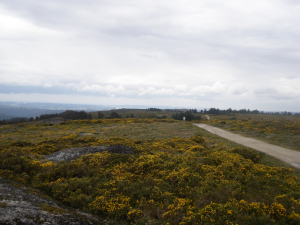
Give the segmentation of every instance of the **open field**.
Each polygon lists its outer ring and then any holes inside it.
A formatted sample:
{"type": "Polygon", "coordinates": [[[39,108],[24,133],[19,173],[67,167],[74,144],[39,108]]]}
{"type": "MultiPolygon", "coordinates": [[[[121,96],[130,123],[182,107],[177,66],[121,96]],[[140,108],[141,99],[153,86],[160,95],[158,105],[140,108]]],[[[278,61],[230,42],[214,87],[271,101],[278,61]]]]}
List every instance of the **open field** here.
{"type": "Polygon", "coordinates": [[[32,123],[2,126],[0,140],[0,176],[41,190],[52,198],[67,206],[84,211],[109,220],[109,224],[212,224],[300,224],[300,185],[298,181],[299,171],[291,169],[288,165],[262,153],[254,151],[214,135],[187,122],[170,120],[130,119],[115,119],[111,120],[70,121],[55,125],[32,123]],[[65,149],[83,146],[106,146],[109,145],[123,145],[134,149],[134,154],[117,154],[106,152],[87,155],[69,163],[63,162],[56,163],[43,159],[45,155],[65,149]]]}
{"type": "Polygon", "coordinates": [[[208,123],[212,125],[244,136],[251,137],[273,144],[284,147],[294,150],[300,151],[300,117],[298,116],[269,115],[259,114],[250,115],[248,114],[237,114],[233,116],[213,115],[209,115],[211,119],[208,123]]]}
{"type": "Polygon", "coordinates": [[[82,135],[91,134],[94,138],[108,139],[114,137],[118,137],[142,139],[162,139],[176,137],[188,138],[194,135],[198,129],[193,126],[189,123],[177,123],[175,120],[168,123],[160,123],[146,122],[151,120],[140,120],[130,119],[120,120],[116,119],[117,120],[102,120],[102,123],[97,123],[98,119],[91,122],[83,123],[78,123],[71,121],[64,125],[57,124],[49,126],[49,124],[29,123],[17,124],[1,126],[0,129],[0,136],[1,144],[5,144],[14,141],[21,141],[25,140],[31,142],[39,142],[45,140],[50,140],[59,137],[63,137],[73,135],[84,136],[82,135]],[[117,122],[121,120],[121,123],[117,122]]]}

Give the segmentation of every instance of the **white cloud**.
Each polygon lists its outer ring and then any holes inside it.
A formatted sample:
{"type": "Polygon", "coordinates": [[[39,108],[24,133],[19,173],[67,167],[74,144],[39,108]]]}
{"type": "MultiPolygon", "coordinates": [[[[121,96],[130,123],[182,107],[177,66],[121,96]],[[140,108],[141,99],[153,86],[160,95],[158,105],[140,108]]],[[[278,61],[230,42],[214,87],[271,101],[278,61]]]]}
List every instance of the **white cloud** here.
{"type": "Polygon", "coordinates": [[[211,86],[206,85],[204,86],[197,86],[191,89],[187,94],[188,95],[198,95],[203,96],[212,94],[213,95],[227,94],[226,85],[225,85],[218,81],[211,86]]]}
{"type": "Polygon", "coordinates": [[[62,37],[63,33],[58,31],[42,27],[36,25],[30,21],[25,19],[16,13],[11,13],[13,12],[3,9],[0,4],[0,39],[4,39],[9,40],[15,39],[20,41],[24,39],[25,38],[37,39],[42,37],[48,39],[58,36],[62,37]]]}
{"type": "Polygon", "coordinates": [[[158,95],[162,95],[162,96],[166,95],[170,95],[168,96],[173,95],[176,93],[173,89],[168,89],[163,88],[156,90],[153,94],[158,95]]]}
{"type": "Polygon", "coordinates": [[[254,90],[254,94],[258,96],[259,97],[264,97],[277,100],[287,100],[300,99],[300,92],[299,90],[287,89],[283,89],[285,88],[278,89],[271,87],[266,87],[264,88],[259,88],[254,90]]]}
{"type": "Polygon", "coordinates": [[[49,88],[49,87],[53,87],[54,86],[50,83],[46,83],[45,82],[44,87],[49,88]]]}
{"type": "Polygon", "coordinates": [[[81,88],[79,88],[80,91],[84,91],[97,92],[102,92],[113,93],[117,93],[125,91],[124,87],[122,85],[116,86],[116,87],[112,85],[108,85],[104,86],[96,85],[92,84],[94,85],[86,86],[85,86],[81,88]]]}
{"type": "Polygon", "coordinates": [[[139,94],[138,95],[140,96],[148,94],[152,94],[157,91],[156,90],[154,87],[149,87],[148,89],[140,88],[139,90],[139,94]]]}
{"type": "Polygon", "coordinates": [[[187,86],[184,84],[177,84],[179,85],[175,85],[174,90],[178,92],[185,92],[187,90],[187,86]]]}

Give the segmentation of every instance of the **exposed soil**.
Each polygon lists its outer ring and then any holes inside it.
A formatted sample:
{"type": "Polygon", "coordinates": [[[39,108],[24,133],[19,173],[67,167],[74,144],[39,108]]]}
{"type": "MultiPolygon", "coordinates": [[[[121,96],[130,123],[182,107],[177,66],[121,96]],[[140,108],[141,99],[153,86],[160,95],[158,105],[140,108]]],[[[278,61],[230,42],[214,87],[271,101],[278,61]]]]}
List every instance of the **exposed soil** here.
{"type": "Polygon", "coordinates": [[[265,153],[275,157],[297,168],[300,168],[300,152],[281,147],[251,138],[246,137],[223,130],[222,129],[207,125],[208,124],[193,124],[196,126],[206,130],[212,133],[237,143],[245,146],[265,153]]]}

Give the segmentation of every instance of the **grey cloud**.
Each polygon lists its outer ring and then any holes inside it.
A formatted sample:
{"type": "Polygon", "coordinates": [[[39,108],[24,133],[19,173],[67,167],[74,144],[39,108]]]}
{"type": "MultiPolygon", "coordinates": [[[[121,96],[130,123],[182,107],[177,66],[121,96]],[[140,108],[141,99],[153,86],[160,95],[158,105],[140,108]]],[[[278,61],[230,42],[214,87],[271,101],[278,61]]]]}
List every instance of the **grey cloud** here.
{"type": "Polygon", "coordinates": [[[278,91],[274,88],[259,88],[261,89],[257,89],[253,92],[256,94],[260,95],[264,95],[268,94],[266,95],[272,94],[270,95],[274,94],[278,94],[278,91]]]}
{"type": "Polygon", "coordinates": [[[295,93],[291,91],[286,91],[278,90],[274,88],[267,87],[265,88],[261,88],[254,90],[254,94],[255,94],[259,96],[264,96],[268,97],[272,99],[279,100],[290,100],[299,98],[300,100],[300,93],[295,93]]]}
{"type": "MultiPolygon", "coordinates": [[[[214,104],[227,105],[246,102],[253,105],[260,105],[254,102],[271,99],[285,101],[299,98],[296,85],[299,77],[300,35],[300,8],[296,1],[272,1],[262,0],[263,4],[247,1],[238,2],[234,1],[202,1],[198,2],[192,1],[110,1],[71,1],[3,0],[0,5],[9,15],[29,24],[31,30],[23,30],[16,24],[11,24],[13,31],[0,27],[0,60],[0,84],[12,91],[18,87],[26,93],[30,90],[25,87],[35,86],[35,92],[60,93],[65,88],[68,93],[87,95],[114,95],[115,99],[124,96],[132,99],[136,98],[197,99],[194,101],[205,101],[201,98],[210,99],[214,104]],[[285,78],[285,87],[282,91],[280,78],[285,78]],[[1,36],[1,29],[3,29],[5,36],[1,36]],[[267,88],[261,88],[266,84],[267,88]]],[[[283,105],[278,103],[278,108],[283,105]]]]}
{"type": "Polygon", "coordinates": [[[143,54],[137,54],[143,57],[149,58],[153,58],[156,59],[157,57],[157,55],[143,54]]]}

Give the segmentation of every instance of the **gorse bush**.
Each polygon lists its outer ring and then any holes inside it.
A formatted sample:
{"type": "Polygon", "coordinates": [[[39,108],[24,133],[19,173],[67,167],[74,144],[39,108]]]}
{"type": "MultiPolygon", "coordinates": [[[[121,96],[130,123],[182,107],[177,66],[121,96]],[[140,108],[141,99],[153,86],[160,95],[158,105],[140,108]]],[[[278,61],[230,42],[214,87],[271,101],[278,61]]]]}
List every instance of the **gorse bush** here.
{"type": "Polygon", "coordinates": [[[260,224],[300,224],[300,190],[293,169],[270,167],[261,164],[262,155],[246,148],[239,148],[229,149],[223,142],[212,146],[202,137],[197,135],[190,138],[173,138],[157,140],[128,139],[119,137],[105,140],[91,137],[80,137],[75,135],[30,144],[13,142],[9,144],[1,146],[0,159],[0,176],[26,183],[42,190],[50,196],[65,205],[79,209],[128,224],[260,224]],[[135,154],[129,155],[115,154],[107,152],[86,155],[69,163],[65,162],[55,163],[43,160],[43,155],[68,148],[90,145],[124,145],[135,149],[135,154]]]}
{"type": "Polygon", "coordinates": [[[255,163],[259,163],[261,161],[262,157],[262,155],[257,152],[256,151],[245,148],[237,148],[230,150],[230,152],[235,153],[236,153],[242,156],[246,159],[249,159],[255,163]]]}

